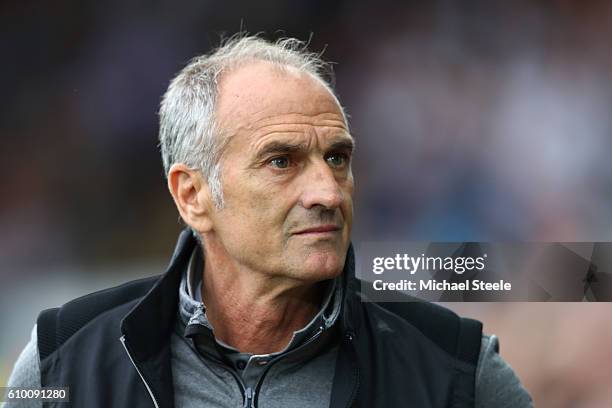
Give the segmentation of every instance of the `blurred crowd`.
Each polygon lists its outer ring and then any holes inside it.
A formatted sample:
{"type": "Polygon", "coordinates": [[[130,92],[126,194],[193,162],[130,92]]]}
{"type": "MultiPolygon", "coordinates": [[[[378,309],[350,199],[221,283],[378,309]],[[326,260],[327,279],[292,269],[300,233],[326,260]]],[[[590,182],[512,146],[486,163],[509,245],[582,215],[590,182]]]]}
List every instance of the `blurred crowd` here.
{"type": "MultiPolygon", "coordinates": [[[[181,226],[166,188],[157,146],[157,112],[160,99],[172,76],[193,56],[209,51],[221,38],[243,29],[272,38],[291,35],[310,41],[310,47],[335,63],[336,88],[350,117],[350,124],[357,146],[354,169],[356,179],[355,240],[538,241],[612,241],[612,166],[607,156],[612,149],[612,47],[612,3],[601,0],[426,2],[307,1],[219,2],[197,0],[119,1],[98,2],[69,0],[62,2],[1,2],[0,13],[3,96],[0,100],[0,160],[3,170],[0,207],[0,296],[22,279],[36,279],[41,270],[79,265],[86,274],[88,265],[109,265],[168,257],[181,226]]],[[[584,306],[560,305],[458,305],[484,321],[502,335],[502,352],[507,351],[541,407],[612,407],[612,394],[602,391],[606,363],[612,360],[612,332],[604,327],[611,311],[608,305],[588,305],[589,319],[583,318],[584,306]],[[580,356],[572,359],[568,349],[580,356]]],[[[0,356],[0,364],[10,365],[16,356],[13,351],[0,356]]]]}

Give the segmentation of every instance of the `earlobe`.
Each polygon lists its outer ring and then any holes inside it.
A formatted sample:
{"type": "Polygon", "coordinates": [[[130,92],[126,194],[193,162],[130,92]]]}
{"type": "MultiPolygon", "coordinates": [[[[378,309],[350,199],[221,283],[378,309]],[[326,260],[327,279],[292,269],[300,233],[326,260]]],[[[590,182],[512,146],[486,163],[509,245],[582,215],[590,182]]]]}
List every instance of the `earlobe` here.
{"type": "Polygon", "coordinates": [[[212,221],[210,217],[211,203],[211,197],[210,190],[206,181],[200,171],[194,170],[181,163],[173,164],[168,173],[168,187],[173,199],[182,219],[191,227],[202,234],[212,230],[212,221]]]}

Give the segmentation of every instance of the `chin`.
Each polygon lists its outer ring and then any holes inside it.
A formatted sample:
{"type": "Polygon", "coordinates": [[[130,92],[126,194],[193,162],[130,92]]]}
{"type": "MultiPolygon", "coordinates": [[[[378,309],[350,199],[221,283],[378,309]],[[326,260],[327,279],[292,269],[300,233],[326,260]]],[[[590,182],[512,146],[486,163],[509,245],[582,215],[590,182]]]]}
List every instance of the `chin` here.
{"type": "Polygon", "coordinates": [[[302,271],[302,276],[311,281],[320,281],[334,278],[342,273],[346,254],[341,255],[334,251],[316,251],[316,252],[308,254],[303,264],[298,266],[302,271]]]}

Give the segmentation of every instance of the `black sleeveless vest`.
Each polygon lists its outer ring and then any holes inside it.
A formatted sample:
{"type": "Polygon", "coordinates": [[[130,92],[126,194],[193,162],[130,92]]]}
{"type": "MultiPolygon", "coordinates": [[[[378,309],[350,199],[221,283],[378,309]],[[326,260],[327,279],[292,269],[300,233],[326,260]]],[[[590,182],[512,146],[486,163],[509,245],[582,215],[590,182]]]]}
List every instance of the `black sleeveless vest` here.
{"type": "MultiPolygon", "coordinates": [[[[38,318],[38,344],[41,363],[41,383],[43,387],[70,387],[70,404],[46,402],[47,407],[127,408],[148,407],[174,407],[170,352],[170,339],[178,304],[178,289],[182,273],[197,242],[187,229],[181,235],[167,271],[164,275],[134,281],[73,300],[60,307],[43,311],[38,318]]],[[[346,277],[340,329],[340,343],[332,389],[331,408],[372,407],[465,408],[474,406],[476,364],[479,356],[482,331],[481,323],[471,319],[461,318],[448,309],[427,302],[387,303],[361,302],[359,295],[359,281],[354,278],[354,255],[350,247],[344,271],[346,277]]]]}

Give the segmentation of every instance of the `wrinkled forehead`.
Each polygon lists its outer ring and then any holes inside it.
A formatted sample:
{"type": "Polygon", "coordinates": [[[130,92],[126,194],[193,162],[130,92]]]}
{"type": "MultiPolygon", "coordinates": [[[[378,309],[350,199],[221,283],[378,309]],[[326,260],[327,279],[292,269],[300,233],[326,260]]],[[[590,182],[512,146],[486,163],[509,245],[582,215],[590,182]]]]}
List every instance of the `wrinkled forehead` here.
{"type": "Polygon", "coordinates": [[[340,107],[336,98],[321,81],[308,73],[302,72],[293,67],[280,67],[267,61],[253,61],[234,69],[223,75],[220,80],[216,108],[216,119],[221,128],[231,133],[237,132],[243,129],[251,129],[263,121],[293,117],[302,117],[306,119],[322,115],[341,122],[341,126],[347,127],[340,107]]]}

